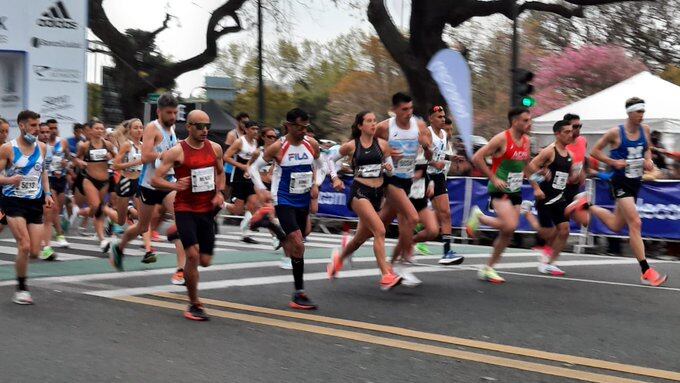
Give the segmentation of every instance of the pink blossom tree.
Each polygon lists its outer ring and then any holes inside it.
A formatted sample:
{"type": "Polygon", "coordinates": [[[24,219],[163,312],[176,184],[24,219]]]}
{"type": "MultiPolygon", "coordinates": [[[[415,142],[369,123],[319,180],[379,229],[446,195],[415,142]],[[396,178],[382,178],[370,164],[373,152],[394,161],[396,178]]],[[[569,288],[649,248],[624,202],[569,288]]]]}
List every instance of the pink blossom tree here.
{"type": "Polygon", "coordinates": [[[533,83],[536,89],[535,97],[538,102],[534,110],[537,116],[591,95],[647,69],[645,65],[637,58],[631,56],[621,47],[610,45],[585,45],[578,48],[568,48],[561,52],[539,59],[539,63],[533,83]]]}

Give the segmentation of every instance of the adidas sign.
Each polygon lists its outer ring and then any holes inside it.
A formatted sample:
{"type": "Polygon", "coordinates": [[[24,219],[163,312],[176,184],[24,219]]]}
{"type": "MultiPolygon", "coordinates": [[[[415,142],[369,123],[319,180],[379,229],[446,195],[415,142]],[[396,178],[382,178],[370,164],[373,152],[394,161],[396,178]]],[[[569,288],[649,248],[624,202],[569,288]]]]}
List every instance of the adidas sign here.
{"type": "Polygon", "coordinates": [[[78,24],[73,20],[72,20],[62,1],[57,1],[54,5],[47,9],[37,20],[37,25],[42,27],[66,29],[78,29],[78,24]]]}

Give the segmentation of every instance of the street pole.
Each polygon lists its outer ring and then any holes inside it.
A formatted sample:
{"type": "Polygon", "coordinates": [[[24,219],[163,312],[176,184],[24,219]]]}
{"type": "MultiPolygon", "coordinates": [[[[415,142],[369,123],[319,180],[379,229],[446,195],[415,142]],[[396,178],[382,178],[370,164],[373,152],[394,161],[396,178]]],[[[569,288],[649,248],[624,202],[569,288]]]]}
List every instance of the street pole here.
{"type": "Polygon", "coordinates": [[[262,7],[261,0],[258,0],[257,4],[258,14],[258,118],[260,123],[264,123],[265,119],[265,93],[263,78],[263,24],[262,7]]]}
{"type": "Polygon", "coordinates": [[[518,66],[519,47],[517,26],[518,12],[518,6],[516,0],[512,4],[512,21],[513,25],[511,63],[511,83],[510,106],[511,108],[517,106],[517,92],[516,83],[515,79],[518,66]]]}

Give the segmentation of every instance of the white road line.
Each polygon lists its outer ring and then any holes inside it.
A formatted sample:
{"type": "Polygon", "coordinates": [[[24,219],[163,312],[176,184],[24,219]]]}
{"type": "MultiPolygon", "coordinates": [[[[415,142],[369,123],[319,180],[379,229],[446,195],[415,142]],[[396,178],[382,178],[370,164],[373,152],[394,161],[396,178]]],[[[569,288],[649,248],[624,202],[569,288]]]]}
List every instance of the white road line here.
{"type": "MultiPolygon", "coordinates": [[[[90,259],[97,258],[92,256],[84,256],[82,255],[65,253],[61,252],[61,249],[55,248],[55,252],[57,253],[57,258],[60,260],[73,260],[90,259]]],[[[4,254],[9,255],[16,256],[17,252],[17,247],[0,246],[0,254],[4,254]]],[[[14,262],[8,261],[1,261],[4,262],[10,262],[10,264],[14,264],[14,262]]],[[[102,251],[97,248],[100,252],[102,251]]],[[[5,263],[0,263],[1,264],[5,263]]]]}
{"type": "MultiPolygon", "coordinates": [[[[233,279],[205,282],[199,284],[199,290],[207,290],[218,289],[236,286],[248,286],[265,285],[292,282],[292,275],[275,276],[233,279]]],[[[181,292],[186,290],[184,286],[160,285],[147,287],[127,288],[115,290],[97,291],[88,291],[84,294],[110,298],[122,296],[151,294],[159,292],[181,292]]],[[[559,265],[568,266],[595,266],[604,265],[637,264],[635,259],[613,259],[608,261],[604,260],[564,261],[559,265]]],[[[449,268],[433,267],[425,267],[411,268],[410,271],[414,273],[428,273],[450,271],[475,271],[484,264],[472,264],[464,266],[453,266],[449,268]]],[[[345,271],[341,272],[339,276],[341,279],[371,276],[380,276],[378,269],[369,268],[345,271]]],[[[495,268],[501,270],[527,268],[536,267],[537,262],[517,262],[519,263],[498,264],[495,268]]],[[[328,279],[326,272],[305,273],[305,281],[328,279]]],[[[598,283],[602,281],[582,279],[581,282],[598,283]]],[[[640,287],[640,285],[618,283],[618,285],[640,287]]],[[[680,288],[664,288],[665,290],[680,291],[680,288]]],[[[560,277],[552,277],[558,279],[560,277]]]]}

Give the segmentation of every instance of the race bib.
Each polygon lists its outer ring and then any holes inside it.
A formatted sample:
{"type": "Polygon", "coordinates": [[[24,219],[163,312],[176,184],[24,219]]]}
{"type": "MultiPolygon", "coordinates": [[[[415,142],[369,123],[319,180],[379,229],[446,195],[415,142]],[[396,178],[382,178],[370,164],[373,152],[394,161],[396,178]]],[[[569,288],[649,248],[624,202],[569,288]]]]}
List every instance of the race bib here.
{"type": "Polygon", "coordinates": [[[295,172],[290,174],[290,181],[289,192],[293,194],[302,194],[310,191],[312,184],[312,172],[295,172]]]}
{"type": "Polygon", "coordinates": [[[22,197],[33,196],[37,194],[39,187],[39,180],[40,180],[38,176],[23,176],[17,189],[16,190],[16,197],[22,197]]]}
{"type": "Polygon", "coordinates": [[[411,187],[410,191],[409,198],[416,199],[421,199],[425,197],[425,192],[426,188],[425,183],[425,178],[421,178],[415,181],[414,181],[411,187]]]}
{"type": "MultiPolygon", "coordinates": [[[[130,156],[130,162],[134,162],[140,160],[141,158],[141,153],[135,153],[130,156]]],[[[142,170],[143,165],[141,164],[137,165],[136,165],[129,168],[129,171],[138,172],[142,170]]]]}
{"type": "Polygon", "coordinates": [[[63,158],[59,156],[52,156],[51,159],[49,166],[49,171],[53,173],[57,172],[61,172],[62,168],[63,168],[62,164],[63,158]]]}
{"type": "Polygon", "coordinates": [[[414,171],[415,165],[415,157],[404,157],[399,160],[396,165],[394,173],[397,174],[412,175],[414,171]]]}
{"type": "Polygon", "coordinates": [[[108,153],[107,149],[103,148],[99,149],[91,149],[89,150],[89,154],[91,161],[103,161],[107,159],[107,153],[108,153]]]}
{"type": "Polygon", "coordinates": [[[191,170],[191,184],[193,193],[197,193],[211,191],[215,189],[214,167],[204,167],[206,168],[194,169],[191,170]]]}
{"type": "Polygon", "coordinates": [[[377,178],[381,176],[382,170],[382,164],[370,164],[368,165],[363,165],[358,167],[356,176],[366,178],[377,178]]]}
{"type": "Polygon", "coordinates": [[[520,190],[523,180],[523,176],[524,176],[522,172],[509,172],[507,178],[508,191],[511,192],[516,192],[520,190]]]}
{"type": "Polygon", "coordinates": [[[583,163],[579,163],[577,164],[573,164],[571,168],[571,173],[572,177],[577,177],[581,172],[583,168],[583,163]]]}
{"type": "Polygon", "coordinates": [[[568,173],[559,171],[556,171],[553,177],[553,180],[552,187],[557,190],[564,190],[566,186],[566,185],[569,175],[568,173]]]}
{"type": "Polygon", "coordinates": [[[625,176],[628,178],[639,178],[643,176],[643,170],[644,158],[639,158],[637,159],[627,159],[626,161],[625,176]]]}

